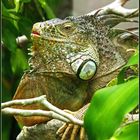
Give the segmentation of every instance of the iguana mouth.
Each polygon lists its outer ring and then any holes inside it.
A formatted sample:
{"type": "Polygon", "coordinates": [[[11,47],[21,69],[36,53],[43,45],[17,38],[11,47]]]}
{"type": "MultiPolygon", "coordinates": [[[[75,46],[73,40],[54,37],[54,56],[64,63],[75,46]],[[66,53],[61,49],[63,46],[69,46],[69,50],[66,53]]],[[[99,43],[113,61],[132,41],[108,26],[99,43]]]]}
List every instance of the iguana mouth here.
{"type": "Polygon", "coordinates": [[[40,34],[36,31],[32,31],[31,35],[35,36],[33,35],[37,36],[35,35],[40,36],[40,34]]]}
{"type": "MultiPolygon", "coordinates": [[[[53,41],[54,43],[54,41],[59,42],[63,42],[68,43],[66,42],[70,43],[64,39],[62,39],[51,37],[42,37],[38,32],[34,31],[31,33],[31,35],[33,38],[36,37],[41,38],[43,40],[53,41]]],[[[71,43],[72,43],[72,42],[71,41],[71,43]]]]}
{"type": "MultiPolygon", "coordinates": [[[[66,44],[66,40],[61,38],[60,40],[60,38],[56,38],[49,36],[51,37],[47,37],[41,36],[42,35],[38,32],[33,30],[31,34],[31,38],[32,36],[33,38],[36,37],[40,38],[44,40],[54,41],[59,42],[65,42],[66,44]]],[[[67,42],[68,42],[68,41],[67,40],[67,42]]]]}

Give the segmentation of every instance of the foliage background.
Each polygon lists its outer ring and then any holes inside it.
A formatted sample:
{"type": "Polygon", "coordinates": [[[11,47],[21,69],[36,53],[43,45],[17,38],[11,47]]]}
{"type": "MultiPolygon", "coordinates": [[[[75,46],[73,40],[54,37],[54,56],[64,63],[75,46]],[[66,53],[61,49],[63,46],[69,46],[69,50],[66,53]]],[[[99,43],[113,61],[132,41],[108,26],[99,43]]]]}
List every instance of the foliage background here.
{"type": "MultiPolygon", "coordinates": [[[[57,17],[62,18],[67,17],[65,16],[71,15],[72,6],[72,2],[71,0],[67,1],[63,0],[2,0],[1,5],[2,3],[2,45],[1,43],[2,51],[2,102],[6,101],[11,100],[15,92],[21,77],[23,73],[27,68],[28,70],[28,52],[27,48],[31,46],[31,44],[30,43],[22,47],[17,45],[16,40],[17,36],[26,35],[30,40],[30,34],[32,27],[34,23],[46,20],[57,17]]],[[[8,116],[4,115],[6,116],[2,116],[2,140],[15,140],[17,135],[20,131],[19,127],[17,123],[13,117],[8,116]]]]}

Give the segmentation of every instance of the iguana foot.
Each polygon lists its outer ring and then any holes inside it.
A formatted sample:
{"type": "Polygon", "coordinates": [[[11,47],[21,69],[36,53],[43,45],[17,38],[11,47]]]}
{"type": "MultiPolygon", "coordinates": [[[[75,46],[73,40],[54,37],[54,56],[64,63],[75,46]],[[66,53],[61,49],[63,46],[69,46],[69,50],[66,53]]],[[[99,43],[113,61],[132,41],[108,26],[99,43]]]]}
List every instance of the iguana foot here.
{"type": "MultiPolygon", "coordinates": [[[[85,132],[84,128],[80,126],[75,124],[70,124],[66,123],[60,127],[56,133],[58,135],[61,137],[61,140],[68,140],[68,138],[71,140],[76,140],[76,138],[78,135],[79,134],[80,134],[79,139],[80,140],[85,140],[85,132]]],[[[81,119],[83,118],[79,118],[79,111],[75,112],[72,112],[68,110],[65,110],[66,112],[71,114],[75,116],[76,118],[81,119]]]]}
{"type": "Polygon", "coordinates": [[[85,132],[84,128],[79,126],[80,125],[68,124],[64,124],[63,126],[58,129],[57,133],[61,138],[61,140],[67,140],[69,136],[69,138],[71,139],[69,140],[76,140],[76,138],[80,130],[80,134],[79,138],[80,140],[84,140],[85,138],[85,132]],[[70,137],[69,135],[71,133],[70,137]]]}

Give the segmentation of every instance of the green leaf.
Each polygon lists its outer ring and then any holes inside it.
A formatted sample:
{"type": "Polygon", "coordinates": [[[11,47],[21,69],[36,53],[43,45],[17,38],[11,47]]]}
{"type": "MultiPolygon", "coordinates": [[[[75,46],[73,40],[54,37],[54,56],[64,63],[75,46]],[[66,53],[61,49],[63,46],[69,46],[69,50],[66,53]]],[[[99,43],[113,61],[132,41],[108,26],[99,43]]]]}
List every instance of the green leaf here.
{"type": "Polygon", "coordinates": [[[138,102],[138,78],[136,78],[132,80],[122,84],[113,86],[111,87],[104,88],[100,90],[97,91],[93,97],[91,104],[85,116],[84,121],[84,125],[88,135],[89,139],[90,140],[103,140],[108,139],[112,136],[115,131],[120,125],[123,119],[124,115],[131,111],[137,106],[138,102]]]}
{"type": "Polygon", "coordinates": [[[18,31],[15,25],[15,22],[17,21],[13,20],[13,14],[10,13],[7,8],[4,7],[4,5],[2,5],[2,11],[3,9],[2,14],[2,19],[3,17],[2,24],[3,25],[2,32],[2,41],[4,42],[4,46],[6,46],[10,51],[14,52],[16,50],[17,46],[16,42],[16,38],[18,35],[18,31]]]}
{"type": "Polygon", "coordinates": [[[139,58],[138,60],[139,56],[139,52],[137,50],[134,55],[131,56],[127,63],[122,69],[118,75],[117,79],[118,77],[118,84],[125,82],[124,81],[125,72],[127,68],[133,65],[134,65],[138,64],[139,58]]]}
{"type": "Polygon", "coordinates": [[[16,49],[15,53],[12,53],[11,58],[11,65],[13,73],[15,73],[24,72],[22,71],[28,68],[28,66],[27,60],[22,50],[20,49],[16,49]]]}
{"type": "Polygon", "coordinates": [[[117,78],[112,79],[109,83],[107,83],[106,87],[108,87],[113,86],[117,84],[117,78]]]}
{"type": "Polygon", "coordinates": [[[45,20],[44,13],[43,15],[43,10],[39,2],[40,1],[34,0],[35,5],[38,12],[42,19],[43,20],[45,20]]]}
{"type": "Polygon", "coordinates": [[[139,125],[138,127],[138,122],[133,122],[131,123],[121,127],[116,131],[114,135],[110,140],[138,140],[138,129],[139,125]]]}
{"type": "Polygon", "coordinates": [[[125,67],[127,67],[133,65],[138,64],[139,58],[139,52],[137,50],[134,55],[131,56],[127,63],[125,67]]]}
{"type": "Polygon", "coordinates": [[[30,0],[19,0],[24,3],[28,3],[32,1],[30,0]]]}
{"type": "Polygon", "coordinates": [[[20,34],[25,35],[29,38],[30,36],[31,31],[32,27],[32,22],[28,19],[24,17],[21,17],[19,21],[18,20],[18,25],[20,33],[20,34]]]}
{"type": "MultiPolygon", "coordinates": [[[[17,13],[15,13],[14,9],[8,9],[4,6],[4,4],[2,4],[2,19],[4,19],[5,21],[10,22],[10,24],[11,24],[16,27],[15,24],[16,24],[16,22],[18,20],[19,17],[18,16],[17,13]]],[[[9,28],[9,26],[6,26],[7,27],[9,28]]],[[[5,26],[5,24],[3,24],[5,26]]],[[[2,20],[3,21],[3,20],[2,20]]]]}
{"type": "Polygon", "coordinates": [[[5,16],[9,16],[9,12],[8,12],[6,7],[5,7],[3,3],[2,4],[2,17],[4,15],[5,16]]]}
{"type": "Polygon", "coordinates": [[[7,28],[4,29],[2,35],[3,33],[2,39],[4,43],[4,44],[10,51],[14,52],[15,51],[17,47],[16,40],[16,36],[10,29],[10,28],[5,29],[7,28]]]}
{"type": "Polygon", "coordinates": [[[39,0],[39,2],[41,6],[46,13],[49,19],[55,18],[56,17],[53,11],[50,7],[47,2],[43,0],[39,0]]]}
{"type": "MultiPolygon", "coordinates": [[[[4,0],[2,0],[1,4],[5,6],[5,7],[9,9],[10,8],[14,8],[15,6],[14,1],[4,0]]],[[[3,6],[2,5],[2,7],[3,7],[3,6]]],[[[3,9],[2,8],[2,10],[3,10],[3,9]]]]}
{"type": "Polygon", "coordinates": [[[15,5],[15,9],[14,10],[18,13],[22,13],[22,12],[24,8],[24,3],[30,3],[32,1],[30,0],[14,0],[15,5]]]}
{"type": "Polygon", "coordinates": [[[21,3],[20,0],[14,0],[15,6],[15,11],[18,12],[19,12],[20,7],[21,3]]]}

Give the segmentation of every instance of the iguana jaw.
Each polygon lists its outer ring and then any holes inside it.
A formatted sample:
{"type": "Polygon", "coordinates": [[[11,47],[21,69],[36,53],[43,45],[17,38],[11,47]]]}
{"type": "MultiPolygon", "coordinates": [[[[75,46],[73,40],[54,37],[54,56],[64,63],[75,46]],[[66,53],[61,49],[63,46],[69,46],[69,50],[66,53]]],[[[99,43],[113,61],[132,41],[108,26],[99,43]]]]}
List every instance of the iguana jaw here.
{"type": "MultiPolygon", "coordinates": [[[[56,38],[52,37],[41,37],[39,33],[37,32],[32,32],[31,35],[32,38],[40,38],[44,40],[55,42],[63,42],[61,43],[65,42],[65,43],[69,42],[71,41],[69,41],[65,39],[56,38]]],[[[74,43],[74,42],[70,42],[72,43],[74,43]]]]}
{"type": "Polygon", "coordinates": [[[81,43],[78,41],[74,41],[63,38],[58,38],[45,36],[41,36],[40,34],[36,32],[32,32],[31,35],[31,37],[32,41],[38,39],[42,40],[43,42],[43,40],[50,43],[51,44],[60,43],[64,44],[62,43],[68,44],[81,46],[81,48],[86,48],[88,44],[85,43],[84,45],[83,42],[81,43]]]}

